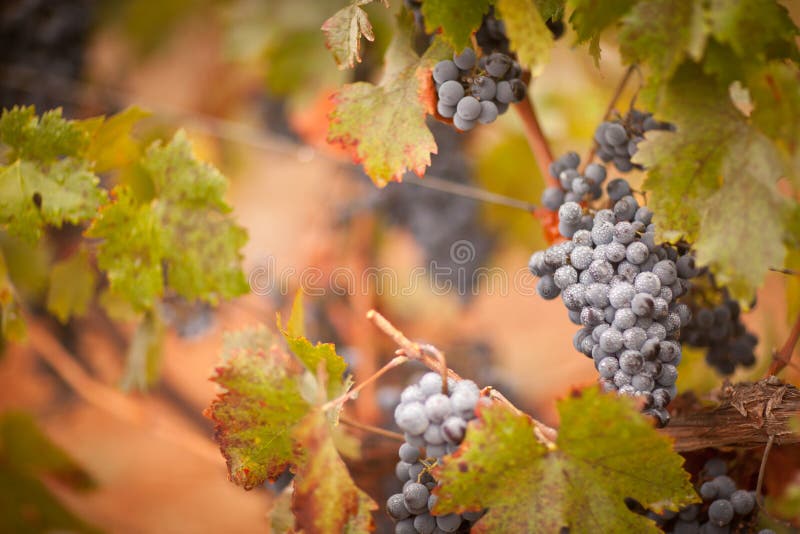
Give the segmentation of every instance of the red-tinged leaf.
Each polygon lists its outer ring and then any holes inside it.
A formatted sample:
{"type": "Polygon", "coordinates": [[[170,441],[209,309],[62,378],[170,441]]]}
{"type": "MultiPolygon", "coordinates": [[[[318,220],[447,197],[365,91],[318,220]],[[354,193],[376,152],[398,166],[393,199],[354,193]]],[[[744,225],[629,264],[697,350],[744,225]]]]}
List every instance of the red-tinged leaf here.
{"type": "Polygon", "coordinates": [[[517,414],[504,405],[496,404],[480,408],[478,421],[470,424],[463,445],[434,474],[441,485],[436,492],[439,496],[435,511],[440,514],[490,508],[472,532],[558,532],[565,526],[572,532],[659,532],[653,522],[628,510],[623,499],[630,497],[654,509],[677,508],[697,500],[687,473],[682,470],[683,459],[672,450],[669,440],[659,435],[646,419],[636,411],[630,399],[601,394],[595,387],[559,402],[561,425],[556,443],[548,447],[537,441],[530,417],[517,414]]]}
{"type": "Polygon", "coordinates": [[[223,353],[223,364],[215,370],[212,380],[224,388],[204,414],[215,421],[215,437],[226,459],[231,480],[247,489],[256,487],[268,479],[274,480],[294,461],[296,448],[292,436],[293,427],[309,412],[309,405],[302,396],[298,379],[302,373],[293,363],[290,357],[273,346],[273,337],[263,328],[244,331],[228,337],[223,353]]]}
{"type": "Polygon", "coordinates": [[[374,33],[366,12],[359,6],[368,3],[372,0],[355,0],[348,6],[341,9],[323,23],[321,28],[326,37],[325,43],[332,53],[337,65],[340,69],[353,68],[357,62],[361,62],[360,51],[361,35],[370,41],[374,41],[374,33]]]}
{"type": "Polygon", "coordinates": [[[404,173],[410,170],[421,176],[430,164],[430,155],[437,150],[435,141],[425,122],[426,110],[421,97],[424,86],[421,80],[430,75],[429,71],[436,60],[448,54],[448,49],[437,38],[422,58],[415,54],[410,45],[409,35],[403,31],[399,31],[387,50],[385,72],[379,85],[362,82],[346,85],[333,97],[336,107],[330,116],[328,141],[348,148],[354,161],[362,163],[365,171],[379,187],[383,187],[391,180],[400,181],[404,173]]]}
{"type": "Polygon", "coordinates": [[[345,464],[339,455],[330,433],[330,427],[326,415],[319,411],[313,411],[297,427],[294,432],[295,440],[302,445],[303,460],[298,467],[294,483],[294,491],[292,507],[296,520],[296,526],[307,534],[342,532],[362,533],[373,531],[373,526],[370,511],[377,509],[377,505],[361,490],[354,483],[345,464]]]}

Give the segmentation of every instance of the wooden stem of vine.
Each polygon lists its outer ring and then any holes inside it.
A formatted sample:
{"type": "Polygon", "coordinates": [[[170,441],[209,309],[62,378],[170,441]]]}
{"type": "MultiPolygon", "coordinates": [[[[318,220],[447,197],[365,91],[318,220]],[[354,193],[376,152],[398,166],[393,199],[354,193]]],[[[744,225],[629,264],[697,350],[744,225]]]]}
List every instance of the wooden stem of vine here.
{"type": "Polygon", "coordinates": [[[549,166],[552,162],[554,158],[551,150],[538,121],[530,94],[526,98],[514,106],[517,111],[519,116],[523,123],[525,134],[537,164],[542,177],[550,185],[558,185],[557,180],[549,174],[549,166]]]}

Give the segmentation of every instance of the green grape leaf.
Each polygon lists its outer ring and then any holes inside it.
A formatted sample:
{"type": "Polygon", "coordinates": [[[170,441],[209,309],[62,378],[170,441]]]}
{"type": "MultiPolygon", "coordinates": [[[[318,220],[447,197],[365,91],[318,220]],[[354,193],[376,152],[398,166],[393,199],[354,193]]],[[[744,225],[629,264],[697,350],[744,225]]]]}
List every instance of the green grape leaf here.
{"type": "Polygon", "coordinates": [[[754,107],[751,116],[753,124],[773,140],[784,158],[787,177],[793,180],[796,186],[800,187],[800,68],[784,63],[771,63],[750,75],[747,80],[747,85],[754,107]]]}
{"type": "Polygon", "coordinates": [[[149,204],[138,204],[129,187],[117,187],[112,192],[114,202],[104,207],[86,232],[87,237],[103,239],[98,247],[97,260],[98,267],[106,272],[112,292],[128,301],[137,310],[146,310],[151,308],[163,291],[164,277],[162,270],[162,262],[167,244],[158,218],[149,204]]]}
{"type": "Polygon", "coordinates": [[[645,188],[653,194],[651,204],[659,238],[671,241],[683,237],[695,243],[700,264],[709,265],[720,283],[729,286],[734,297],[748,302],[771,265],[780,265],[783,257],[789,202],[777,192],[776,183],[783,173],[783,165],[778,152],[765,136],[755,129],[731,103],[726,87],[720,87],[714,79],[701,73],[696,65],[686,63],[662,92],[660,116],[677,125],[677,132],[650,132],[633,160],[649,168],[645,188]],[[733,208],[738,215],[732,219],[719,211],[729,214],[733,208]]]}
{"type": "Polygon", "coordinates": [[[321,28],[326,37],[325,44],[330,50],[339,69],[353,68],[357,62],[361,62],[360,47],[362,36],[373,42],[375,38],[372,26],[369,21],[367,14],[360,6],[371,2],[373,0],[354,0],[349,6],[341,9],[323,23],[321,28]]]}
{"type": "Polygon", "coordinates": [[[70,158],[66,158],[50,164],[48,169],[43,169],[29,161],[19,160],[0,170],[0,225],[8,227],[9,232],[30,241],[38,240],[45,222],[59,227],[66,222],[75,224],[92,217],[107,198],[105,191],[98,187],[99,179],[87,169],[85,162],[70,158]]]}
{"type": "Polygon", "coordinates": [[[141,143],[134,139],[131,135],[133,127],[141,120],[150,116],[150,113],[135,106],[132,106],[110,117],[95,117],[78,123],[89,135],[89,142],[85,157],[90,161],[94,162],[94,171],[98,173],[127,166],[139,158],[142,151],[141,143]]]}
{"type": "Polygon", "coordinates": [[[489,10],[492,0],[479,0],[468,2],[464,2],[460,0],[425,0],[421,7],[427,33],[434,34],[441,28],[442,39],[459,52],[470,45],[470,35],[478,29],[481,24],[483,17],[489,10]]]}
{"type": "Polygon", "coordinates": [[[506,28],[506,33],[511,43],[511,47],[516,53],[521,64],[531,70],[534,76],[538,75],[549,60],[550,52],[553,42],[552,34],[545,24],[542,16],[536,6],[534,0],[497,0],[497,6],[506,28]]]}
{"type": "Polygon", "coordinates": [[[599,62],[600,54],[599,40],[602,33],[606,28],[616,23],[636,4],[638,0],[569,0],[573,10],[569,20],[577,34],[577,43],[589,42],[589,50],[596,63],[599,62]]]}
{"type": "Polygon", "coordinates": [[[60,108],[43,113],[41,119],[37,117],[33,106],[27,107],[15,107],[10,110],[4,110],[0,119],[0,142],[10,148],[11,152],[8,156],[8,161],[12,162],[18,159],[36,160],[42,163],[50,163],[60,158],[82,155],[88,144],[88,136],[85,131],[73,122],[65,120],[62,116],[60,108]]]}
{"type": "Polygon", "coordinates": [[[350,379],[346,380],[343,387],[343,378],[347,365],[343,358],[337,354],[333,343],[321,343],[313,344],[304,337],[290,337],[287,332],[283,334],[291,351],[312,375],[316,375],[320,363],[324,362],[327,380],[326,390],[328,400],[332,399],[344,393],[350,384],[350,379]]]}
{"type": "Polygon", "coordinates": [[[675,2],[671,0],[644,0],[636,4],[628,15],[623,18],[621,30],[619,34],[620,50],[626,63],[646,63],[649,67],[649,83],[656,84],[663,80],[669,80],[688,55],[697,62],[702,58],[708,35],[708,30],[702,3],[697,1],[675,2]]]}
{"type": "Polygon", "coordinates": [[[737,55],[744,58],[760,60],[771,58],[785,58],[800,59],[796,39],[800,32],[792,20],[786,8],[777,2],[766,0],[714,0],[709,3],[709,19],[713,36],[720,42],[729,45],[737,55]],[[752,15],[758,13],[757,18],[752,15]]]}
{"type": "Polygon", "coordinates": [[[436,61],[449,53],[447,47],[437,38],[421,59],[411,48],[408,32],[399,30],[386,52],[386,65],[382,80],[378,85],[362,82],[346,85],[333,97],[336,106],[330,117],[328,142],[340,144],[350,152],[354,160],[362,163],[365,171],[380,188],[392,180],[400,181],[405,171],[412,170],[421,176],[430,164],[430,154],[437,151],[434,137],[426,125],[426,109],[421,98],[422,89],[430,83],[430,69],[436,61]]]}
{"type": "Polygon", "coordinates": [[[302,371],[293,365],[290,357],[275,347],[273,338],[263,327],[244,331],[226,337],[221,364],[211,379],[224,389],[204,412],[215,422],[215,437],[226,460],[231,480],[246,489],[254,488],[268,479],[275,480],[291,464],[296,462],[295,442],[292,437],[293,428],[309,413],[310,405],[302,396],[298,379],[302,371]]]}
{"type": "Polygon", "coordinates": [[[161,363],[163,358],[165,327],[160,316],[154,311],[148,311],[138,325],[128,348],[125,371],[121,381],[121,387],[126,390],[136,390],[145,391],[157,381],[160,375],[161,363]]]}
{"type": "Polygon", "coordinates": [[[89,260],[88,253],[83,248],[68,257],[55,263],[51,268],[48,294],[46,303],[48,311],[54,315],[62,323],[66,323],[72,315],[80,316],[85,314],[94,295],[96,280],[96,274],[89,260]]]}
{"type": "Polygon", "coordinates": [[[683,458],[672,450],[670,441],[659,434],[643,416],[636,411],[630,399],[601,394],[596,388],[590,388],[558,403],[561,424],[556,444],[549,448],[538,442],[529,416],[517,414],[504,405],[496,404],[479,407],[479,419],[469,425],[463,445],[433,473],[441,485],[435,492],[439,497],[434,512],[442,513],[489,508],[488,512],[472,529],[476,532],[558,532],[565,526],[572,532],[660,532],[652,521],[627,509],[623,499],[630,497],[655,510],[674,509],[698,500],[691,485],[689,474],[682,470],[683,458]]]}
{"type": "Polygon", "coordinates": [[[19,341],[25,338],[26,328],[22,313],[17,300],[16,290],[8,275],[8,267],[5,259],[5,255],[0,250],[0,338],[19,341]]]}
{"type": "Polygon", "coordinates": [[[8,412],[0,416],[0,532],[45,532],[64,531],[86,533],[100,532],[69,511],[40,479],[43,475],[56,479],[74,489],[87,490],[95,487],[94,481],[79,465],[42,433],[31,416],[17,412],[8,412]]]}
{"type": "MultiPolygon", "coordinates": [[[[301,287],[296,293],[291,310],[290,316],[285,329],[285,335],[293,338],[302,337],[306,337],[303,301],[303,291],[301,287]]],[[[280,314],[278,317],[278,327],[280,330],[284,330],[281,325],[280,314]]]]}
{"type": "Polygon", "coordinates": [[[215,305],[221,298],[230,298],[244,293],[249,289],[241,267],[241,249],[247,241],[246,231],[237,225],[229,214],[230,208],[223,199],[228,182],[216,169],[195,159],[184,133],[178,132],[168,145],[153,144],[140,162],[140,167],[154,183],[155,198],[146,203],[140,203],[127,186],[114,189],[115,201],[101,211],[87,232],[88,237],[103,239],[98,248],[98,266],[107,272],[112,290],[129,301],[140,311],[150,310],[164,291],[165,283],[188,300],[199,299],[215,305]]]}
{"type": "Polygon", "coordinates": [[[365,533],[373,530],[371,511],[378,508],[372,499],[356,486],[332,439],[328,419],[325,414],[318,410],[314,410],[294,429],[294,439],[303,446],[304,460],[299,463],[294,483],[294,491],[292,505],[297,527],[308,534],[335,532],[365,533]]]}

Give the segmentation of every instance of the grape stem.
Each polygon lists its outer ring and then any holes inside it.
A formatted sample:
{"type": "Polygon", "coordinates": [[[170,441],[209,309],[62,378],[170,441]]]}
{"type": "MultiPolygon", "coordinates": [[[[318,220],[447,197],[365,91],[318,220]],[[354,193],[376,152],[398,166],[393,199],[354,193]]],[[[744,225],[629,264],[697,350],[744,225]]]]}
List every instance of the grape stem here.
{"type": "Polygon", "coordinates": [[[523,123],[525,134],[543,179],[551,186],[559,186],[556,178],[552,177],[549,172],[549,166],[554,160],[552,152],[540,126],[533,104],[531,96],[527,93],[525,98],[514,106],[523,123]]]}
{"type": "Polygon", "coordinates": [[[394,368],[406,363],[409,359],[406,355],[397,355],[391,360],[372,375],[342,395],[322,405],[321,410],[326,411],[334,407],[340,406],[349,400],[356,398],[361,390],[375,381],[387,372],[394,368]]]}
{"type": "MultiPolygon", "coordinates": [[[[447,377],[457,380],[462,380],[459,375],[447,367],[442,353],[432,345],[416,343],[410,340],[388,320],[375,310],[370,310],[367,314],[367,318],[371,320],[378,328],[394,340],[401,348],[397,352],[421,362],[434,371],[442,373],[443,390],[446,394],[447,377]]],[[[494,388],[488,387],[489,397],[496,401],[505,405],[517,415],[528,417],[534,425],[534,434],[550,451],[556,448],[555,441],[557,437],[557,431],[550,427],[526,414],[514,405],[501,393],[494,388]]]]}
{"type": "Polygon", "coordinates": [[[404,436],[398,433],[387,430],[376,426],[365,424],[341,414],[339,418],[340,422],[351,427],[378,435],[397,441],[404,442],[405,440],[404,436]]]}
{"type": "MultiPolygon", "coordinates": [[[[610,100],[602,117],[601,122],[606,121],[609,117],[614,109],[626,86],[631,77],[638,67],[634,64],[629,66],[624,75],[618,84],[610,100]]],[[[587,165],[593,160],[598,146],[596,141],[592,140],[591,147],[589,151],[582,160],[582,164],[580,172],[583,174],[587,165]]]]}
{"type": "Polygon", "coordinates": [[[800,338],[800,315],[799,313],[790,332],[784,344],[773,356],[773,361],[769,368],[768,375],[770,376],[775,375],[791,363],[791,359],[795,348],[800,338]]]}
{"type": "Polygon", "coordinates": [[[415,176],[408,176],[404,177],[403,182],[412,184],[426,188],[485,202],[522,210],[531,213],[535,211],[536,206],[527,202],[495,193],[472,186],[455,182],[426,174],[424,180],[415,176]]]}

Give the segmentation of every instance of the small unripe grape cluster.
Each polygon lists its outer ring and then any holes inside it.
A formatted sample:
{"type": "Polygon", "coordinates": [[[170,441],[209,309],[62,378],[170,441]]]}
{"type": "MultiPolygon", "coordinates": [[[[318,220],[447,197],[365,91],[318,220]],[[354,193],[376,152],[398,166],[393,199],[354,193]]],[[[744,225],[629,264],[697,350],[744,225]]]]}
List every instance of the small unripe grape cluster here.
{"type": "Polygon", "coordinates": [[[569,240],[532,254],[529,264],[530,271],[539,278],[536,288],[539,295],[548,300],[561,296],[572,323],[582,326],[572,340],[576,349],[594,360],[602,389],[645,398],[645,412],[655,416],[665,425],[669,418],[666,406],[676,394],[677,366],[681,359],[681,346],[678,341],[680,328],[689,322],[691,315],[689,307],[675,301],[689,289],[688,280],[697,274],[692,256],[672,245],[656,243],[651,211],[636,200],[628,183],[620,177],[607,183],[607,193],[613,207],[591,213],[575,202],[566,202],[558,210],[560,233],[569,240]]]}
{"type": "Polygon", "coordinates": [[[478,123],[487,124],[496,120],[497,116],[507,111],[509,104],[518,102],[526,96],[527,86],[520,78],[522,70],[518,63],[506,54],[497,52],[479,58],[472,48],[467,48],[459,54],[454,54],[453,59],[440,61],[434,66],[433,75],[438,98],[437,111],[439,115],[452,120],[456,128],[463,131],[471,130],[478,123]]]}
{"type": "Polygon", "coordinates": [[[549,165],[549,174],[558,181],[558,186],[548,186],[542,193],[541,202],[546,208],[555,211],[566,202],[581,202],[585,200],[596,200],[602,196],[602,185],[607,176],[606,169],[602,164],[590,163],[582,174],[577,170],[581,160],[577,152],[568,152],[549,165]]]}
{"type": "Polygon", "coordinates": [[[758,343],[757,336],[748,331],[741,319],[741,309],[737,301],[731,299],[727,289],[716,287],[710,274],[705,274],[710,287],[708,292],[694,292],[686,302],[693,310],[692,320],[681,332],[681,341],[688,345],[707,349],[705,357],[707,363],[723,376],[733,374],[738,366],[747,367],[754,366],[756,359],[754,351],[758,343]],[[711,298],[717,299],[716,304],[711,298]]]}
{"type": "Polygon", "coordinates": [[[626,116],[618,120],[604,122],[599,125],[594,134],[594,139],[598,144],[597,156],[605,162],[613,162],[616,168],[621,172],[627,172],[635,168],[642,169],[640,165],[632,163],[631,159],[638,149],[638,145],[644,138],[644,133],[653,130],[675,130],[672,124],[655,120],[651,113],[631,109],[626,116]]]}
{"type": "Polygon", "coordinates": [[[389,497],[386,508],[389,515],[395,522],[395,534],[426,534],[460,532],[469,532],[470,526],[483,516],[483,512],[467,512],[460,514],[434,515],[432,511],[437,499],[431,492],[438,484],[429,472],[431,468],[446,455],[455,451],[464,438],[468,422],[476,417],[475,409],[480,399],[480,391],[476,384],[469,380],[447,380],[447,389],[443,388],[442,375],[431,372],[422,376],[418,383],[409,386],[401,393],[401,401],[395,410],[395,422],[404,433],[405,441],[399,448],[399,461],[396,466],[396,475],[403,484],[403,491],[389,497]]]}
{"type": "MultiPolygon", "coordinates": [[[[707,533],[752,532],[752,524],[757,512],[755,492],[737,488],[736,482],[727,475],[727,467],[725,461],[718,457],[708,460],[703,468],[699,493],[704,502],[688,505],[677,512],[667,511],[660,514],[651,511],[646,514],[658,524],[665,532],[676,534],[707,533]]],[[[759,531],[759,534],[775,534],[768,530],[759,531]]]]}

